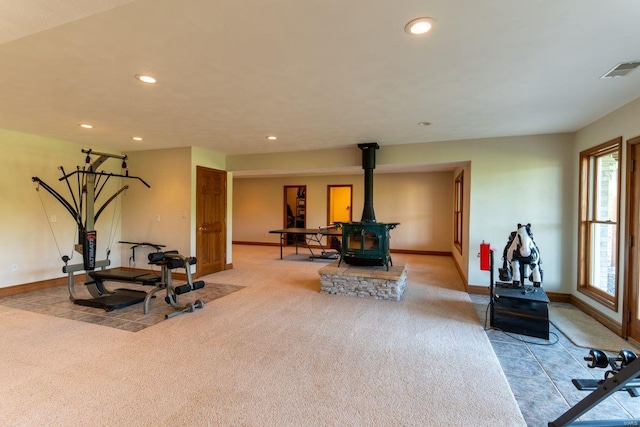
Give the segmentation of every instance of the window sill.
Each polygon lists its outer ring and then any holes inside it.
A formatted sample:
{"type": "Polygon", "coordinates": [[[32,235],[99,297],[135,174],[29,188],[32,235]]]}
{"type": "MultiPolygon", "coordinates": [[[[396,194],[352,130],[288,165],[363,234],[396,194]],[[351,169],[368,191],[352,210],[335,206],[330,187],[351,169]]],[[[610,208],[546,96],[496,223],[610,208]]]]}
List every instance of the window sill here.
{"type": "Polygon", "coordinates": [[[601,304],[607,308],[615,312],[618,312],[618,306],[617,301],[613,301],[613,297],[607,294],[605,295],[603,292],[592,289],[585,286],[579,286],[578,291],[595,301],[601,304]]]}

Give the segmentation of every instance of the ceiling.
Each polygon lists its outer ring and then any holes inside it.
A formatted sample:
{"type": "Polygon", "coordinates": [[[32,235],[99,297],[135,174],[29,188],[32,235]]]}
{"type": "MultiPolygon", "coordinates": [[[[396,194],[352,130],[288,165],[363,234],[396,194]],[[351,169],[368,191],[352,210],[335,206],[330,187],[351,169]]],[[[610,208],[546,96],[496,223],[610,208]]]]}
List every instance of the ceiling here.
{"type": "Polygon", "coordinates": [[[482,0],[303,0],[0,0],[0,128],[121,151],[190,146],[206,147],[224,154],[262,153],[343,147],[373,141],[386,145],[505,136],[573,132],[640,96],[640,69],[615,79],[599,79],[618,63],[640,59],[640,4],[635,0],[482,0]],[[404,32],[405,23],[420,16],[434,17],[438,24],[427,36],[411,37],[404,32]],[[150,73],[159,80],[154,86],[133,79],[138,73],[150,73]],[[94,129],[80,129],[79,123],[92,123],[94,129]],[[267,135],[277,135],[277,141],[267,141],[267,135]],[[144,138],[141,142],[132,141],[132,135],[144,138]]]}

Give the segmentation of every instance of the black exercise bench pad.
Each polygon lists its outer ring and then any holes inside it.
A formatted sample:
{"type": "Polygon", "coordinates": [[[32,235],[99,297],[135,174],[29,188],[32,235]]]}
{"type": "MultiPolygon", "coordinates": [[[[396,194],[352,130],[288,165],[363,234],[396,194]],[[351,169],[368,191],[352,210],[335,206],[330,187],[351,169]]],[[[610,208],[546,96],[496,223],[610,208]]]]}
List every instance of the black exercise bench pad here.
{"type": "Polygon", "coordinates": [[[138,282],[147,285],[153,285],[162,279],[159,276],[142,271],[125,270],[117,269],[107,269],[103,270],[95,270],[88,273],[90,277],[96,280],[107,281],[138,282]]]}
{"type": "Polygon", "coordinates": [[[143,302],[147,296],[147,292],[125,289],[117,289],[111,294],[105,295],[101,297],[89,299],[77,299],[73,302],[78,305],[104,309],[106,311],[110,311],[122,308],[143,302]]]}

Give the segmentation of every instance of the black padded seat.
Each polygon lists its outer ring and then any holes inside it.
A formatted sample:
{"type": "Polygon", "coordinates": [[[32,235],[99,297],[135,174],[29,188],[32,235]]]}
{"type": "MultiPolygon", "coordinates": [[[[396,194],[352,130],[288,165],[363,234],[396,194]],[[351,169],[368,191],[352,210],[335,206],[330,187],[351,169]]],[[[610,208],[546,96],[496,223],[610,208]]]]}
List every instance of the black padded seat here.
{"type": "Polygon", "coordinates": [[[104,309],[106,311],[112,311],[115,309],[119,309],[143,302],[147,296],[147,292],[125,289],[116,289],[113,293],[96,298],[88,299],[77,299],[73,302],[78,305],[104,309]]]}

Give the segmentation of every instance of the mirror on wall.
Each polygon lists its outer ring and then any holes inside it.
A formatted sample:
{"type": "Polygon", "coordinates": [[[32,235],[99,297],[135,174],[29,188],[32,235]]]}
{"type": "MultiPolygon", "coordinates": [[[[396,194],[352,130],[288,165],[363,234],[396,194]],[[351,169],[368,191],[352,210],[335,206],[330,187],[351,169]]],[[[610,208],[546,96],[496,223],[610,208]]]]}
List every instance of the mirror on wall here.
{"type": "MultiPolygon", "coordinates": [[[[306,228],[306,210],[307,206],[306,201],[306,185],[298,185],[294,186],[284,186],[284,228],[306,228]]],[[[288,234],[286,240],[287,244],[294,243],[294,236],[288,234]]],[[[303,238],[305,236],[298,236],[303,238]]]]}

